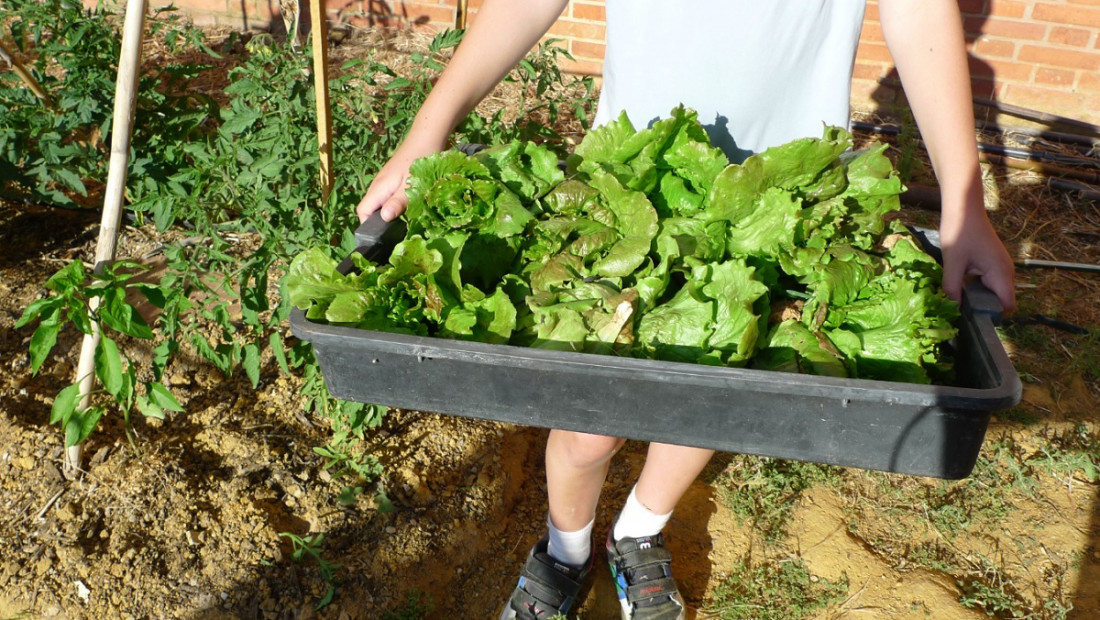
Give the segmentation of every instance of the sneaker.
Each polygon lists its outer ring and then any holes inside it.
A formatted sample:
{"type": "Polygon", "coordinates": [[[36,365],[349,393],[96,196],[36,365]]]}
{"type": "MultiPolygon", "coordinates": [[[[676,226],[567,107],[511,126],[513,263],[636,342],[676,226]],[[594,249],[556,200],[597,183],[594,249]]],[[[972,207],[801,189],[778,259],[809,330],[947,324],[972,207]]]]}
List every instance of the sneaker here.
{"type": "Polygon", "coordinates": [[[566,616],[576,603],[580,602],[591,582],[590,578],[595,557],[595,548],[584,568],[577,568],[560,563],[547,553],[549,537],[545,535],[531,550],[522,571],[517,585],[500,616],[500,620],[548,620],[557,616],[566,616]]]}
{"type": "Polygon", "coordinates": [[[615,542],[612,536],[614,525],[608,533],[606,548],[612,575],[618,594],[623,620],[683,620],[685,616],[685,606],[671,573],[671,554],[665,546],[662,535],[636,538],[625,537],[615,542]]]}

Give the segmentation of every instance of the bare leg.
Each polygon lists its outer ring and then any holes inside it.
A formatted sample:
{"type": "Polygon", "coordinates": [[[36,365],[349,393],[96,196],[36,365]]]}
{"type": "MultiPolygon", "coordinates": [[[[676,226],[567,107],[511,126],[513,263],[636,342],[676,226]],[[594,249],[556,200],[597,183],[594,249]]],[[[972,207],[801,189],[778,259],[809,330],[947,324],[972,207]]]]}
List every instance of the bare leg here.
{"type": "Polygon", "coordinates": [[[559,430],[552,430],[549,435],[546,450],[546,470],[550,516],[551,521],[557,529],[568,532],[582,529],[594,518],[597,503],[613,455],[625,443],[625,439],[559,430]]]}
{"type": "Polygon", "coordinates": [[[636,487],[636,497],[641,504],[655,514],[665,514],[671,512],[691,484],[706,466],[714,452],[713,450],[668,444],[650,443],[646,461],[636,487]]]}

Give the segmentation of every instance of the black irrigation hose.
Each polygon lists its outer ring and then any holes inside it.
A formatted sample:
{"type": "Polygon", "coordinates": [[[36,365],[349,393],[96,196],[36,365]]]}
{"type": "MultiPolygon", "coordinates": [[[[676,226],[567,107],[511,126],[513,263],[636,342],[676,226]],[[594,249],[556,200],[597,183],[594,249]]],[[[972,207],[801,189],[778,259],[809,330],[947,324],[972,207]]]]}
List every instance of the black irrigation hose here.
{"type": "Polygon", "coordinates": [[[1085,135],[1053,131],[1045,129],[1037,129],[1021,127],[1008,127],[994,123],[978,122],[977,128],[985,132],[993,133],[1001,135],[1014,134],[1020,134],[1036,140],[1042,140],[1069,146],[1074,146],[1083,152],[1089,152],[1100,147],[1100,139],[1090,137],[1085,135]]]}
{"type": "Polygon", "coordinates": [[[1086,200],[1100,201],[1100,190],[1094,186],[1084,183],[1080,183],[1070,180],[1052,177],[1047,180],[1050,187],[1064,191],[1077,193],[1079,198],[1086,200]]]}
{"type": "MultiPolygon", "coordinates": [[[[1050,163],[1055,164],[1100,169],[1100,159],[1084,156],[1068,155],[1038,151],[1032,149],[1016,147],[1007,147],[979,142],[977,146],[979,151],[990,155],[1050,163]]],[[[901,133],[901,128],[894,125],[882,125],[857,121],[853,121],[851,128],[895,137],[901,133]]]]}
{"type": "Polygon", "coordinates": [[[1042,325],[1070,333],[1080,335],[1088,335],[1091,331],[1086,328],[1039,314],[1022,317],[1009,317],[1002,319],[1001,327],[1038,325],[1042,325]]]}

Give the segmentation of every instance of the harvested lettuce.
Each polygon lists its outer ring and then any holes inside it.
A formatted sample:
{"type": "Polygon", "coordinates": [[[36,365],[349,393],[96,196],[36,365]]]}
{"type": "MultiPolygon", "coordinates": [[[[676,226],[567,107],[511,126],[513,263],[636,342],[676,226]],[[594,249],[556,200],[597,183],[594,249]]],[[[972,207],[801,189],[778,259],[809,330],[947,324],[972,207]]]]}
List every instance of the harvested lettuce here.
{"type": "Polygon", "coordinates": [[[645,357],[673,361],[912,382],[928,382],[942,370],[941,345],[954,336],[958,308],[940,292],[941,269],[900,225],[886,223],[903,188],[881,146],[852,153],[852,136],[842,128],[826,127],[821,138],[805,138],[759,153],[734,166],[708,140],[693,111],[680,107],[645,129],[637,130],[625,115],[589,133],[569,157],[565,174],[551,151],[528,142],[510,142],[470,156],[452,151],[417,160],[410,170],[407,238],[395,247],[387,264],[376,264],[353,254],[356,269],[345,277],[319,248],[301,254],[293,262],[288,282],[291,303],[315,320],[374,329],[581,352],[645,357]]]}

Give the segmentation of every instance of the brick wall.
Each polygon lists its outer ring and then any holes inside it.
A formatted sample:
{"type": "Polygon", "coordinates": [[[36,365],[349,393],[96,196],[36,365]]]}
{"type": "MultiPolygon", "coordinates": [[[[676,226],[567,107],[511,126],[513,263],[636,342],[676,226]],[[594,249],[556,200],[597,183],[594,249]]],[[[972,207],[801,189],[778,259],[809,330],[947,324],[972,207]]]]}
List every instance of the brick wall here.
{"type": "MultiPolygon", "coordinates": [[[[965,20],[975,95],[990,99],[1100,124],[1100,0],[958,0],[965,20]]],[[[362,27],[387,26],[434,30],[455,26],[458,0],[326,0],[330,19],[362,27]]],[[[877,0],[868,0],[868,8],[855,68],[853,107],[862,110],[884,110],[901,99],[890,57],[878,21],[877,0]]],[[[599,74],[604,46],[604,0],[573,0],[548,35],[560,39],[577,60],[567,69],[588,74],[599,74]]],[[[247,27],[261,27],[279,15],[278,0],[176,0],[176,5],[188,11],[198,22],[231,24],[247,27]]],[[[469,0],[469,21],[474,20],[482,0],[469,0]]],[[[1020,125],[1018,118],[1004,121],[1020,125]]]]}
{"type": "MultiPolygon", "coordinates": [[[[964,18],[974,95],[1005,103],[1100,124],[1100,0],[958,0],[964,18]]],[[[877,0],[870,0],[856,62],[852,104],[857,108],[871,109],[896,102],[900,97],[890,55],[886,48],[878,21],[877,0]]],[[[1004,123],[1021,124],[1022,120],[1009,118],[1004,123]]],[[[989,109],[980,106],[976,109],[981,116],[989,109]]]]}

